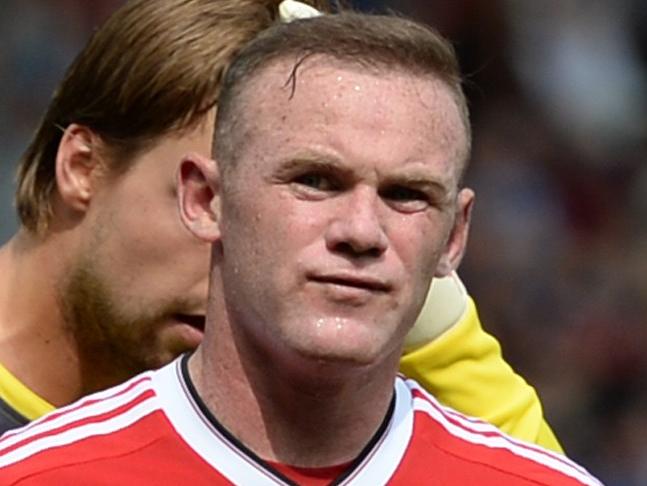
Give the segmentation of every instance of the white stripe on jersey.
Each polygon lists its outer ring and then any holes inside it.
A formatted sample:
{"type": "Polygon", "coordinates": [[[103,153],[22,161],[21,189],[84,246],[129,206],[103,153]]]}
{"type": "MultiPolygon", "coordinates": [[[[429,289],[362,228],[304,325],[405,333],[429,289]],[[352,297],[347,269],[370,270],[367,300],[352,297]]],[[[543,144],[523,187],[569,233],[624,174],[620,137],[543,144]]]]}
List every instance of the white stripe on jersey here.
{"type": "Polygon", "coordinates": [[[10,464],[24,459],[44,450],[67,445],[91,437],[104,435],[116,432],[129,426],[155,411],[159,409],[153,399],[147,399],[123,413],[113,417],[102,422],[86,424],[71,428],[59,433],[42,437],[24,445],[0,457],[0,467],[4,467],[10,464]]]}
{"type": "MultiPolygon", "coordinates": [[[[165,412],[176,431],[193,450],[216,470],[234,484],[252,484],[256,486],[268,486],[285,485],[285,482],[262,467],[233,444],[205,419],[196,407],[185,388],[180,369],[180,362],[176,360],[175,367],[170,365],[159,371],[154,378],[154,387],[165,412]]],[[[396,395],[394,412],[390,423],[382,436],[353,473],[339,484],[360,486],[368,484],[377,486],[387,483],[396,470],[407,450],[413,428],[412,396],[410,391],[401,379],[396,384],[396,395]]]]}
{"type": "MultiPolygon", "coordinates": [[[[58,408],[42,417],[36,419],[21,427],[7,431],[0,438],[0,452],[5,445],[7,439],[12,436],[20,433],[21,439],[27,437],[26,431],[37,427],[45,430],[49,428],[48,424],[50,424],[54,415],[58,419],[60,415],[73,413],[89,404],[107,399],[116,398],[131,386],[135,388],[141,387],[146,388],[150,388],[151,376],[153,372],[148,371],[140,374],[125,382],[119,385],[87,395],[72,403],[58,408]]],[[[30,432],[29,436],[34,435],[30,432]]]]}
{"type": "Polygon", "coordinates": [[[485,446],[491,448],[500,448],[505,449],[518,456],[526,458],[578,480],[585,485],[596,486],[603,486],[600,482],[589,474],[585,469],[571,461],[565,456],[544,449],[536,445],[518,441],[508,436],[491,424],[465,416],[454,410],[446,408],[430,395],[413,380],[407,380],[407,385],[421,394],[426,398],[414,397],[414,409],[425,412],[446,429],[449,433],[458,437],[465,441],[485,446]]]}
{"type": "Polygon", "coordinates": [[[268,486],[285,485],[287,484],[261,467],[237,448],[202,416],[184,386],[180,365],[181,360],[177,360],[158,371],[154,377],[154,388],[166,415],[176,431],[189,446],[193,450],[217,471],[234,484],[252,484],[256,486],[268,486]]]}
{"type": "Polygon", "coordinates": [[[406,452],[413,432],[414,416],[411,405],[412,401],[411,392],[402,380],[398,379],[395,383],[395,408],[390,422],[383,435],[373,449],[364,459],[347,479],[341,482],[340,485],[379,485],[386,484],[396,471],[406,452]]]}
{"type": "Polygon", "coordinates": [[[140,375],[117,387],[109,390],[90,395],[77,402],[71,404],[54,412],[54,418],[48,415],[28,424],[20,429],[8,433],[0,439],[0,453],[17,443],[44,433],[51,433],[57,429],[81,420],[108,412],[128,403],[147,390],[151,390],[151,381],[149,377],[144,377],[140,375]],[[129,391],[128,387],[139,380],[129,391]],[[127,390],[124,394],[122,390],[127,390]]]}

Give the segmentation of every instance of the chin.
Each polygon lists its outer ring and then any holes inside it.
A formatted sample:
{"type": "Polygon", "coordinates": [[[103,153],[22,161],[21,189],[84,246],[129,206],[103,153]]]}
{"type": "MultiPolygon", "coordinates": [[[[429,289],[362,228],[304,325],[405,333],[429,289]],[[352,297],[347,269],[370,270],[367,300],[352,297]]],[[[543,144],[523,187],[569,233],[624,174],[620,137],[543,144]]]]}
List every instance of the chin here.
{"type": "Polygon", "coordinates": [[[340,320],[335,318],[327,325],[317,326],[313,333],[303,341],[304,352],[331,361],[354,363],[361,365],[368,365],[374,363],[387,354],[386,350],[391,340],[391,335],[386,326],[375,327],[363,321],[358,322],[351,318],[340,320]]]}
{"type": "Polygon", "coordinates": [[[325,342],[311,343],[307,346],[301,346],[296,349],[297,353],[304,359],[320,364],[326,364],[349,367],[363,367],[375,364],[385,355],[384,351],[381,346],[376,346],[375,343],[359,343],[341,342],[338,340],[334,342],[325,342]]]}

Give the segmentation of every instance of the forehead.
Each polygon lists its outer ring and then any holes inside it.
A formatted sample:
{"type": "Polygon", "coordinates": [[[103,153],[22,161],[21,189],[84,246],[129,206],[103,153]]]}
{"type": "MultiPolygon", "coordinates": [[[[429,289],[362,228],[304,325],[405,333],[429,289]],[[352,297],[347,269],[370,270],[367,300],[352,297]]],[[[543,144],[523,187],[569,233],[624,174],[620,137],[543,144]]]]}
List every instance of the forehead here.
{"type": "Polygon", "coordinates": [[[388,68],[367,67],[322,56],[309,57],[295,69],[297,59],[279,59],[263,69],[248,81],[242,95],[242,104],[244,123],[249,136],[268,140],[267,135],[280,133],[286,143],[314,137],[326,143],[357,142],[354,136],[372,136],[371,147],[363,146],[366,151],[378,148],[385,152],[409,153],[413,158],[420,158],[437,153],[446,159],[447,164],[455,164],[464,158],[467,144],[465,130],[453,91],[445,82],[433,75],[419,75],[396,67],[388,68]]]}

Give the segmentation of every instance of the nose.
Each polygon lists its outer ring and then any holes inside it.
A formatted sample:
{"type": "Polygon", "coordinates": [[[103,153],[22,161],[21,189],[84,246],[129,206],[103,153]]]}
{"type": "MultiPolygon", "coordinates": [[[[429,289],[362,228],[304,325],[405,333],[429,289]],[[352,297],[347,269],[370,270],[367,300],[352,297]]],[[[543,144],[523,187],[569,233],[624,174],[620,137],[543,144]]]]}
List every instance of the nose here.
{"type": "Polygon", "coordinates": [[[358,187],[345,197],[340,200],[334,216],[326,232],[326,240],[327,248],[331,251],[344,254],[352,257],[365,256],[376,258],[382,255],[388,249],[388,238],[379,213],[380,200],[376,192],[366,187],[358,187]]]}

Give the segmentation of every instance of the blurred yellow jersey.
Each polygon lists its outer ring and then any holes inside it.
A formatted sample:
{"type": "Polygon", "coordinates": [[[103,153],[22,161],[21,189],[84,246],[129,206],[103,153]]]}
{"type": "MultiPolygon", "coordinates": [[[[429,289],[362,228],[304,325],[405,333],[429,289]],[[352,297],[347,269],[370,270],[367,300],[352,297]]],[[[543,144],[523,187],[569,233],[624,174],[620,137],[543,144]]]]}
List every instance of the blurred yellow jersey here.
{"type": "Polygon", "coordinates": [[[458,322],[432,341],[403,356],[400,368],[402,373],[416,380],[441,402],[465,414],[480,418],[495,425],[510,435],[526,441],[536,443],[546,448],[560,452],[564,452],[554,434],[544,419],[541,404],[535,390],[504,361],[498,341],[483,330],[473,299],[468,298],[467,306],[458,322]]]}

